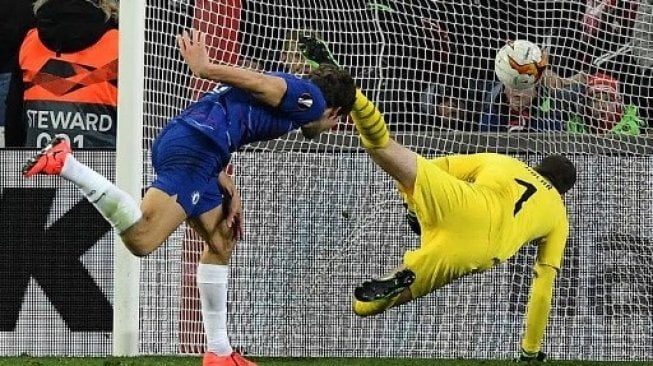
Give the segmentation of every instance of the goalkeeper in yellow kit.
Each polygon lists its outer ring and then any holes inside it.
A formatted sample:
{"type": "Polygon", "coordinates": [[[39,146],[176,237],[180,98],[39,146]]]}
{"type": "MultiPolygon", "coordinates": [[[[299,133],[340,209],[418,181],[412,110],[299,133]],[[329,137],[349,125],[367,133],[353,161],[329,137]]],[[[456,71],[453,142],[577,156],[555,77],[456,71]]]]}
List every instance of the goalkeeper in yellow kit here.
{"type": "MultiPolygon", "coordinates": [[[[510,258],[524,245],[533,241],[537,242],[538,251],[527,311],[525,332],[521,346],[523,361],[544,361],[545,355],[540,350],[550,310],[555,276],[560,267],[569,230],[566,209],[561,196],[574,186],[576,179],[576,168],[568,159],[559,155],[546,156],[534,169],[516,159],[504,155],[487,153],[467,155],[455,155],[428,160],[391,139],[383,117],[376,107],[358,90],[351,114],[363,145],[373,160],[385,171],[396,180],[408,209],[416,218],[421,237],[420,248],[405,252],[402,265],[386,276],[361,283],[354,291],[353,311],[360,316],[371,316],[428,294],[465,275],[486,270],[510,258]]],[[[335,63],[322,41],[306,40],[301,46],[307,58],[323,62],[335,63]]]]}
{"type": "Polygon", "coordinates": [[[396,180],[409,210],[415,214],[421,230],[420,249],[405,252],[402,265],[384,277],[365,282],[356,288],[354,294],[353,311],[360,316],[374,315],[427,294],[465,275],[487,270],[511,257],[526,243],[537,241],[538,251],[526,317],[526,328],[522,343],[522,360],[544,359],[540,349],[549,314],[555,276],[560,267],[569,230],[566,209],[561,196],[574,186],[577,171],[569,160],[559,155],[547,156],[534,169],[519,160],[503,155],[486,153],[469,155],[456,155],[428,160],[391,139],[383,118],[374,105],[359,91],[351,114],[364,146],[371,157],[379,166],[396,180]]]}

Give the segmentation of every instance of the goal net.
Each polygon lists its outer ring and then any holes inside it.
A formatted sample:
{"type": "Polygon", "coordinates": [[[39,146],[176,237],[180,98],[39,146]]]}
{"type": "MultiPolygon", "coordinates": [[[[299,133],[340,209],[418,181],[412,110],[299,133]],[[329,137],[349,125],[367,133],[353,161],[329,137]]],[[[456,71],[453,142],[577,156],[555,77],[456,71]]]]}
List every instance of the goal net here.
{"type": "MultiPolygon", "coordinates": [[[[504,152],[533,163],[547,153],[565,153],[578,165],[578,184],[566,197],[572,229],[563,266],[557,280],[544,349],[553,359],[650,360],[653,354],[653,190],[653,160],[648,128],[652,121],[653,5],[650,0],[489,1],[239,0],[148,0],[146,27],[144,149],[148,150],[161,127],[211,84],[191,77],[176,48],[175,35],[192,27],[205,31],[213,60],[259,70],[305,72],[306,64],[297,50],[297,37],[306,34],[325,39],[337,59],[384,114],[395,138],[426,157],[451,153],[504,152]],[[528,39],[546,50],[556,79],[511,99],[494,77],[494,53],[509,39],[528,39]],[[509,107],[514,98],[521,99],[521,107],[509,107]],[[615,129],[622,122],[628,130],[615,129]]],[[[312,142],[294,133],[277,140],[246,147],[234,155],[235,180],[243,195],[245,215],[245,239],[238,243],[230,268],[228,328],[234,347],[256,356],[509,358],[516,356],[522,331],[535,249],[528,245],[514,258],[488,272],[467,277],[417,301],[372,318],[359,319],[350,311],[351,291],[360,282],[386,272],[400,263],[404,251],[417,247],[418,239],[409,229],[393,182],[371,162],[360,146],[350,122],[342,121],[338,128],[312,142]]],[[[188,228],[179,229],[160,250],[142,261],[140,352],[147,354],[201,353],[205,347],[194,273],[202,244],[188,228]]],[[[155,175],[146,161],[143,182],[146,187],[155,175]]]]}

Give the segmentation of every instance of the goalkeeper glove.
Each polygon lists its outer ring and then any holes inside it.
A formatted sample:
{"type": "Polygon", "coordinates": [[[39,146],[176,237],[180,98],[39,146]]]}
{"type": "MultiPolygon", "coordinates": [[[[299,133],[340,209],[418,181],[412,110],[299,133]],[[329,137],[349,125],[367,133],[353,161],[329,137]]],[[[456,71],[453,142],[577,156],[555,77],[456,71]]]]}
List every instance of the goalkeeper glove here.
{"type": "Polygon", "coordinates": [[[532,352],[526,352],[522,347],[521,352],[521,356],[519,357],[519,361],[522,362],[530,363],[535,362],[545,362],[546,356],[546,354],[540,351],[531,353],[532,352]]]}
{"type": "Polygon", "coordinates": [[[406,203],[402,204],[407,211],[406,214],[406,218],[409,225],[411,229],[415,234],[420,235],[421,235],[421,227],[414,211],[411,211],[406,203]]]}
{"type": "Polygon", "coordinates": [[[312,68],[317,68],[319,65],[324,63],[333,65],[339,68],[340,67],[325,42],[312,36],[304,35],[300,37],[298,44],[299,49],[304,57],[312,68]]]}

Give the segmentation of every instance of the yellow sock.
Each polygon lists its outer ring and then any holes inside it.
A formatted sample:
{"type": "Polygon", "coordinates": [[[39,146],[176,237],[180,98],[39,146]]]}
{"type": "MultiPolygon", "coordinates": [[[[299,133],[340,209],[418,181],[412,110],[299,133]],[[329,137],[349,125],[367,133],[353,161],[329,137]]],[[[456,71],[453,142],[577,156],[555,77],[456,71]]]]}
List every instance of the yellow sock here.
{"type": "Polygon", "coordinates": [[[361,140],[364,147],[369,149],[382,148],[388,144],[390,137],[385,121],[379,110],[365,96],[359,88],[356,93],[356,98],[352,109],[351,116],[360,135],[361,140]]]}

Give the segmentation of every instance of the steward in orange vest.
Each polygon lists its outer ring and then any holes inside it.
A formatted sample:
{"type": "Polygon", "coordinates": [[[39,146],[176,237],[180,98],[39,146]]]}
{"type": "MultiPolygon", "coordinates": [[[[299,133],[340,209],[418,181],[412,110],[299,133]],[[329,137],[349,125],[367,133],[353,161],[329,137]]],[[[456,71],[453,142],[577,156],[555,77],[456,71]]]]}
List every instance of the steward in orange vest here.
{"type": "Polygon", "coordinates": [[[23,74],[24,90],[24,116],[27,130],[26,147],[44,147],[55,134],[66,134],[75,148],[101,147],[115,148],[116,129],[118,52],[118,32],[110,17],[98,4],[101,0],[49,0],[36,10],[37,27],[29,31],[20,48],[19,63],[23,74]]]}

